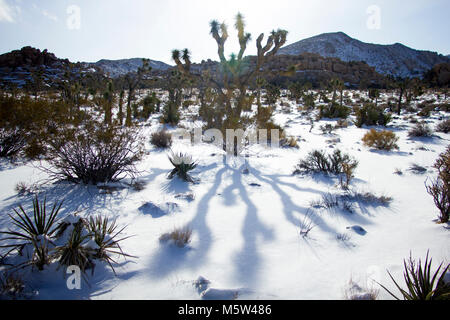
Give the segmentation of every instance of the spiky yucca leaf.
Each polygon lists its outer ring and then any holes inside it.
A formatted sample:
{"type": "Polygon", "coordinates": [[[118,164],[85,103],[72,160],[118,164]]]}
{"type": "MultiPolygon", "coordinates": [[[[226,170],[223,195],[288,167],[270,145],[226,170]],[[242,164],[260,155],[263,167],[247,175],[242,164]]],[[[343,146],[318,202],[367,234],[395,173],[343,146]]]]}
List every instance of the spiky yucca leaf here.
{"type": "Polygon", "coordinates": [[[124,240],[130,238],[130,236],[119,238],[126,226],[120,229],[119,230],[115,220],[109,220],[107,217],[98,216],[94,217],[90,217],[88,221],[86,221],[86,226],[97,246],[95,257],[107,262],[115,274],[114,264],[118,263],[112,258],[112,255],[116,255],[135,258],[135,257],[125,253],[122,250],[119,243],[124,240]]]}
{"type": "MultiPolygon", "coordinates": [[[[429,251],[427,254],[423,268],[420,258],[417,266],[415,261],[410,256],[409,260],[404,260],[404,279],[407,289],[403,289],[394,279],[389,270],[388,273],[393,282],[402,295],[404,300],[450,300],[450,284],[444,282],[445,273],[450,269],[450,264],[445,267],[437,281],[436,280],[443,265],[443,263],[441,263],[433,275],[431,272],[432,259],[429,260],[429,251]]],[[[396,299],[401,300],[384,286],[380,284],[380,286],[396,299]]]]}
{"type": "Polygon", "coordinates": [[[0,248],[13,248],[9,251],[22,247],[27,244],[33,244],[36,248],[35,241],[40,242],[39,237],[43,237],[50,241],[59,227],[56,223],[57,221],[57,216],[64,201],[59,202],[55,202],[50,213],[47,212],[46,203],[46,199],[45,197],[43,203],[40,203],[37,195],[33,201],[33,216],[29,217],[22,206],[22,205],[19,206],[19,210],[14,209],[15,216],[8,214],[8,215],[12,221],[12,225],[17,227],[19,231],[8,231],[0,232],[2,234],[7,235],[7,237],[0,239],[0,241],[8,241],[12,240],[16,243],[0,246],[0,248]]]}
{"type": "Polygon", "coordinates": [[[90,233],[83,233],[84,229],[82,223],[80,223],[75,226],[66,244],[55,249],[55,254],[59,261],[60,266],[69,266],[74,265],[78,266],[83,273],[89,268],[92,268],[92,273],[94,265],[90,257],[93,255],[92,249],[88,248],[84,246],[90,236],[90,233]]]}

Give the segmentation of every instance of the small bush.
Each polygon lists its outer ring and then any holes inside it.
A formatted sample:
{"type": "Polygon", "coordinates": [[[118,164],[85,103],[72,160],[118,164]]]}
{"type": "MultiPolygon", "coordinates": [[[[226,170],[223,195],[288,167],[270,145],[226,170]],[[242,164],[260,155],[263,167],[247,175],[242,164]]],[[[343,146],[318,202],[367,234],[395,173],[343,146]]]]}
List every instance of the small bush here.
{"type": "Polygon", "coordinates": [[[52,166],[50,169],[45,169],[50,175],[57,179],[64,179],[73,183],[94,184],[121,180],[127,174],[133,176],[137,173],[133,164],[140,159],[143,153],[142,142],[139,136],[135,130],[128,128],[113,127],[113,126],[106,127],[93,123],[89,123],[84,126],[76,128],[62,130],[51,139],[49,143],[49,150],[47,159],[52,166]]]}
{"type": "Polygon", "coordinates": [[[433,133],[433,132],[430,126],[423,122],[419,122],[408,132],[408,136],[411,137],[430,137],[433,133]]]}
{"type": "Polygon", "coordinates": [[[190,243],[192,234],[192,230],[188,227],[185,227],[180,229],[176,229],[169,233],[162,234],[159,240],[162,242],[172,242],[177,246],[181,248],[184,247],[190,243]]]}
{"type": "Polygon", "coordinates": [[[350,280],[347,287],[346,287],[344,292],[344,296],[346,300],[377,300],[380,291],[371,287],[368,288],[360,285],[352,279],[350,279],[350,280]]]}
{"type": "MultiPolygon", "coordinates": [[[[444,264],[442,262],[433,275],[431,272],[432,259],[429,260],[429,253],[428,251],[423,267],[420,258],[418,263],[410,256],[409,260],[404,260],[404,278],[407,288],[403,290],[388,271],[390,277],[401,294],[404,300],[450,300],[450,284],[444,281],[444,276],[450,267],[450,263],[445,267],[439,277],[439,273],[444,264]]],[[[393,297],[398,300],[401,300],[384,286],[380,284],[382,288],[386,290],[393,297]]]]}
{"type": "Polygon", "coordinates": [[[373,104],[369,103],[370,104],[365,104],[362,108],[358,107],[354,109],[356,116],[356,123],[355,121],[356,126],[360,128],[364,125],[370,126],[377,125],[386,126],[390,122],[392,117],[390,113],[385,113],[381,108],[377,107],[373,104]]]}
{"type": "Polygon", "coordinates": [[[21,130],[17,128],[13,128],[9,129],[5,128],[0,128],[0,157],[11,157],[15,156],[26,146],[27,140],[25,133],[21,130]]]}
{"type": "Polygon", "coordinates": [[[399,139],[393,132],[385,130],[383,131],[379,131],[372,129],[362,138],[363,144],[369,147],[373,147],[379,150],[385,150],[390,151],[393,149],[399,149],[397,143],[399,139]]]}
{"type": "Polygon", "coordinates": [[[310,209],[308,209],[301,222],[300,223],[300,232],[299,232],[302,237],[307,238],[309,234],[315,227],[314,211],[310,209]]]}
{"type": "Polygon", "coordinates": [[[321,172],[327,174],[339,174],[344,173],[344,165],[347,165],[353,168],[353,170],[358,166],[358,162],[347,154],[343,154],[339,149],[336,149],[333,154],[327,155],[324,151],[314,150],[309,153],[306,159],[300,161],[295,170],[293,174],[304,173],[308,173],[321,172]]]}
{"type": "Polygon", "coordinates": [[[441,122],[437,125],[436,130],[438,132],[449,133],[450,131],[450,119],[448,119],[446,120],[441,122]]]}
{"type": "Polygon", "coordinates": [[[169,173],[169,179],[172,179],[176,175],[183,180],[190,182],[195,182],[190,176],[188,172],[196,168],[197,164],[192,160],[192,156],[186,154],[180,153],[176,154],[172,152],[169,156],[169,160],[175,168],[169,173]]]}
{"type": "Polygon", "coordinates": [[[434,202],[440,213],[438,218],[441,223],[445,223],[449,221],[450,215],[450,145],[445,153],[441,154],[433,167],[438,170],[438,175],[437,179],[433,180],[430,185],[426,185],[427,192],[433,197],[434,202]]]}
{"type": "Polygon", "coordinates": [[[163,149],[171,147],[172,143],[172,135],[164,130],[163,130],[156,132],[151,135],[151,144],[158,148],[163,148],[163,149]]]}
{"type": "Polygon", "coordinates": [[[345,106],[342,106],[336,103],[331,103],[331,104],[324,106],[320,106],[320,108],[319,119],[326,118],[333,118],[331,119],[338,118],[345,119],[350,115],[351,111],[351,109],[345,106]]]}
{"type": "Polygon", "coordinates": [[[0,301],[2,297],[13,299],[13,300],[21,297],[23,292],[25,288],[25,284],[22,278],[15,274],[9,274],[3,273],[0,277],[0,301]]]}

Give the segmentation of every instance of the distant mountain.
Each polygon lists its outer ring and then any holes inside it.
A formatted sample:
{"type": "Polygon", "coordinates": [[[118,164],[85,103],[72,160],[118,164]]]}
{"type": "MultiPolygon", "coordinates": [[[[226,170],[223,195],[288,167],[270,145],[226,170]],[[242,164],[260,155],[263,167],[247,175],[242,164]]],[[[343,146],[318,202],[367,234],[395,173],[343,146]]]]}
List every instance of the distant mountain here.
{"type": "Polygon", "coordinates": [[[377,70],[381,74],[405,77],[413,77],[422,76],[427,71],[437,64],[450,62],[449,56],[445,56],[432,52],[415,50],[398,43],[391,45],[382,45],[365,43],[350,37],[344,33],[340,32],[336,33],[326,33],[310,38],[302,40],[284,47],[279,50],[278,54],[283,55],[298,55],[306,52],[319,54],[324,57],[335,57],[347,62],[354,61],[363,61],[377,70]]]}
{"type": "MultiPolygon", "coordinates": [[[[132,72],[136,72],[140,66],[142,68],[142,58],[131,58],[133,59],[110,60],[103,59],[95,63],[90,64],[97,67],[110,76],[110,77],[115,78],[126,74],[132,72]]],[[[149,64],[153,70],[157,70],[164,71],[172,67],[172,66],[160,61],[150,60],[149,64]]]]}

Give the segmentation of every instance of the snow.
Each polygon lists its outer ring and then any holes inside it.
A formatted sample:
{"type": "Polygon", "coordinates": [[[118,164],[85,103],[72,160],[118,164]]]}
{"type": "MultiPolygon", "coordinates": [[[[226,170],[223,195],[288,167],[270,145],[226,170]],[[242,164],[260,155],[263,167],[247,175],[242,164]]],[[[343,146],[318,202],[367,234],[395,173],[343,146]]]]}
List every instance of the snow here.
{"type": "MultiPolygon", "coordinates": [[[[75,223],[77,218],[73,214],[83,218],[99,214],[116,219],[119,227],[126,227],[124,236],[133,235],[121,243],[122,251],[138,258],[118,259],[115,276],[105,263],[97,262],[93,276],[89,270],[86,275],[89,285],[83,280],[81,290],[69,290],[66,285],[68,274],[54,264],[41,271],[27,269],[24,274],[38,292],[33,298],[43,299],[344,299],[343,291],[353,276],[374,279],[393,291],[397,292],[386,271],[390,271],[395,279],[402,280],[403,260],[412,253],[414,257],[424,258],[429,249],[436,268],[440,261],[448,261],[450,254],[448,226],[435,223],[437,212],[432,199],[426,192],[424,183],[428,176],[434,176],[433,164],[449,143],[450,134],[436,133],[428,139],[409,139],[406,133],[412,125],[401,117],[388,125],[400,138],[399,150],[391,152],[374,151],[362,145],[361,139],[370,128],[351,127],[336,130],[331,134],[321,134],[320,126],[336,120],[323,120],[315,123],[314,129],[310,132],[310,123],[293,105],[290,113],[281,112],[280,106],[274,118],[279,125],[289,124],[287,135],[299,137],[299,149],[271,148],[256,145],[250,148],[248,162],[241,159],[224,160],[222,151],[212,144],[204,143],[193,146],[187,141],[175,140],[173,148],[191,155],[198,164],[191,174],[199,183],[191,184],[175,178],[168,181],[167,176],[172,167],[167,157],[168,151],[156,149],[147,142],[148,153],[138,165],[140,172],[139,181],[146,183],[143,191],[137,191],[125,186],[132,180],[126,179],[110,192],[105,193],[95,186],[74,185],[69,183],[43,184],[41,190],[46,193],[48,205],[65,198],[60,215],[66,222],[75,223]],[[300,235],[302,220],[311,207],[311,202],[319,200],[326,193],[341,194],[338,178],[321,175],[292,175],[295,165],[313,149],[322,149],[332,152],[337,147],[360,161],[350,190],[361,192],[369,191],[394,198],[390,205],[376,205],[355,200],[352,214],[339,208],[332,210],[314,208],[315,227],[305,238],[300,235]],[[193,233],[191,242],[184,249],[159,242],[160,235],[185,226],[191,227],[193,233]],[[421,176],[407,170],[413,162],[428,168],[428,173],[421,176]],[[337,241],[338,235],[348,234],[348,241],[337,241]],[[399,168],[404,174],[394,174],[399,168]]],[[[32,163],[14,165],[2,162],[0,169],[0,231],[10,228],[8,214],[21,203],[29,211],[33,195],[18,196],[13,189],[18,182],[38,183],[47,177],[32,163]]],[[[357,284],[354,299],[365,299],[370,296],[365,287],[357,284]]],[[[141,127],[146,136],[159,128],[157,117],[152,117],[151,126],[141,127]]],[[[442,118],[448,118],[449,114],[434,112],[428,120],[433,126],[442,118]]],[[[379,290],[379,299],[392,299],[384,290],[379,290]]]]}

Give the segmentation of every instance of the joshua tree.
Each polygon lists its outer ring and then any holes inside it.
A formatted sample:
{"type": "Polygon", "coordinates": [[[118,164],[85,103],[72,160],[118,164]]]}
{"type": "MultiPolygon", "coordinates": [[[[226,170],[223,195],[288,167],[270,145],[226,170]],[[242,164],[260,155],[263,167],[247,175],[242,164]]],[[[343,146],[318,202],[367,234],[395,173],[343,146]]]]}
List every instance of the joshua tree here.
{"type": "Polygon", "coordinates": [[[125,77],[126,86],[128,90],[128,94],[126,114],[126,121],[125,123],[128,127],[132,125],[132,110],[131,105],[133,98],[134,100],[134,95],[135,91],[141,83],[145,75],[146,75],[151,71],[151,67],[149,65],[149,59],[143,59],[143,65],[139,68],[138,68],[137,72],[127,74],[125,77]]]}
{"type": "Polygon", "coordinates": [[[123,125],[123,102],[125,91],[123,90],[121,90],[119,96],[118,111],[118,115],[117,115],[119,123],[119,125],[123,125]]]}
{"type": "Polygon", "coordinates": [[[341,92],[340,93],[340,104],[342,107],[343,103],[343,91],[345,87],[343,82],[339,79],[332,79],[330,82],[330,86],[331,90],[333,93],[332,99],[332,103],[333,105],[336,101],[337,95],[337,91],[341,92]]]}
{"type": "MultiPolygon", "coordinates": [[[[265,44],[263,46],[264,33],[260,34],[256,40],[257,54],[255,58],[243,57],[251,38],[251,34],[245,32],[245,23],[242,15],[237,13],[235,27],[238,32],[238,38],[240,49],[238,54],[231,54],[229,61],[225,56],[225,44],[229,36],[227,25],[216,20],[210,21],[210,32],[217,44],[220,67],[218,77],[209,77],[208,81],[214,86],[220,98],[214,100],[216,104],[214,107],[218,115],[216,118],[218,128],[223,131],[227,128],[232,129],[242,127],[241,118],[241,114],[248,102],[247,90],[250,85],[254,85],[257,79],[262,76],[264,66],[278,51],[286,43],[287,31],[283,30],[272,31],[265,44]]],[[[180,60],[173,57],[176,64],[180,72],[189,76],[200,79],[205,75],[199,74],[195,74],[191,72],[189,63],[182,64],[180,60]]]]}
{"type": "Polygon", "coordinates": [[[114,82],[110,81],[107,83],[107,87],[106,90],[103,95],[105,113],[105,117],[104,120],[105,124],[110,125],[112,124],[112,108],[114,101],[114,92],[113,83],[114,82]]]}
{"type": "Polygon", "coordinates": [[[401,113],[402,103],[403,97],[406,93],[407,90],[409,86],[409,79],[407,78],[403,79],[401,78],[397,78],[395,85],[396,87],[399,91],[399,98],[397,108],[397,114],[400,115],[401,113]]]}
{"type": "Polygon", "coordinates": [[[370,89],[369,92],[369,97],[374,100],[375,100],[375,105],[377,108],[378,104],[378,100],[380,96],[380,93],[378,89],[370,89]]]}

